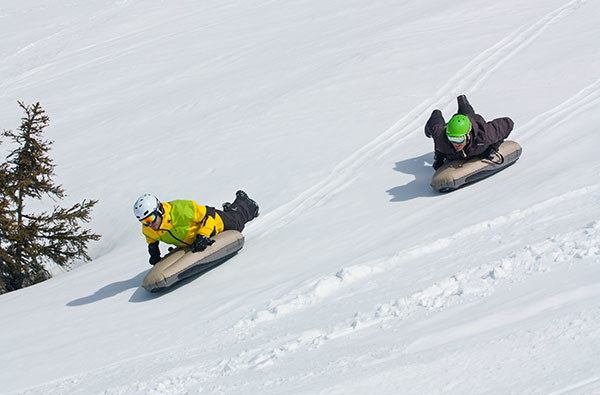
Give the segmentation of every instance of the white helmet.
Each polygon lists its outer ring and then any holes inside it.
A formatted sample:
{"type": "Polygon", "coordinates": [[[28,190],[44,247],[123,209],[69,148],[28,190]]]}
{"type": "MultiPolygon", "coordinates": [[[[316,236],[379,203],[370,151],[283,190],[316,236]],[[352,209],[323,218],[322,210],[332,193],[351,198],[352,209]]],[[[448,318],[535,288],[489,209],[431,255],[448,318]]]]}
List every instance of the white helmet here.
{"type": "Polygon", "coordinates": [[[144,194],[138,198],[133,207],[134,214],[138,220],[142,220],[150,215],[154,213],[161,215],[163,214],[162,206],[160,202],[154,195],[148,194],[144,194]]]}

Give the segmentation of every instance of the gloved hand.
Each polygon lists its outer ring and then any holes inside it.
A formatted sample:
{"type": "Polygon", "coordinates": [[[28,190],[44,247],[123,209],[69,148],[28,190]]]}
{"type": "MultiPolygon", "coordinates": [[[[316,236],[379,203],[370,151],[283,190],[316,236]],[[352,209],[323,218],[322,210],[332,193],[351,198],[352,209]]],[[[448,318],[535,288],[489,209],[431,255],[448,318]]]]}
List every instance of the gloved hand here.
{"type": "Polygon", "coordinates": [[[210,245],[212,245],[215,241],[205,236],[198,234],[196,240],[192,243],[191,248],[192,252],[196,252],[203,251],[210,245]]]}
{"type": "Polygon", "coordinates": [[[496,147],[492,146],[491,146],[479,156],[481,159],[485,159],[492,160],[498,155],[498,151],[496,147]]]}
{"type": "Polygon", "coordinates": [[[433,169],[437,171],[445,162],[446,157],[445,156],[445,155],[440,152],[435,152],[434,157],[434,161],[432,165],[433,169]]]}
{"type": "Polygon", "coordinates": [[[468,101],[466,95],[465,96],[464,94],[457,97],[458,106],[458,110],[457,112],[458,114],[469,115],[474,115],[475,113],[473,108],[468,101]]]}
{"type": "Polygon", "coordinates": [[[431,138],[433,132],[436,127],[442,127],[445,123],[442,113],[439,109],[435,109],[426,123],[424,130],[426,137],[431,138]]]}
{"type": "Polygon", "coordinates": [[[159,247],[159,243],[158,241],[148,245],[148,251],[150,255],[149,264],[154,265],[160,261],[161,259],[159,247]]]}
{"type": "Polygon", "coordinates": [[[483,159],[486,159],[496,164],[497,165],[501,165],[503,164],[505,160],[504,156],[500,153],[496,147],[492,146],[485,152],[484,153],[485,157],[484,155],[483,159]]]}
{"type": "Polygon", "coordinates": [[[489,147],[487,154],[487,159],[490,160],[494,159],[498,153],[498,150],[494,147],[489,147]]]}

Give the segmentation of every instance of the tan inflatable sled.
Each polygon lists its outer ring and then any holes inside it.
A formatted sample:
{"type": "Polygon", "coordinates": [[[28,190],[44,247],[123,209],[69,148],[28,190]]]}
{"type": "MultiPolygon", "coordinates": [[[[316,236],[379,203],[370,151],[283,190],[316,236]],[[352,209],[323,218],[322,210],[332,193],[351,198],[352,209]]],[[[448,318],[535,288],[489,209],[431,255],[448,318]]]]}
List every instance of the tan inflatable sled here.
{"type": "Polygon", "coordinates": [[[211,237],[215,242],[203,251],[194,253],[188,247],[175,249],[168,254],[151,269],[144,279],[142,284],[145,289],[150,292],[156,292],[164,289],[185,278],[208,271],[224,262],[236,254],[243,247],[244,241],[244,237],[240,232],[232,230],[228,230],[211,237]]]}
{"type": "Polygon", "coordinates": [[[439,168],[432,178],[431,183],[431,187],[437,191],[442,192],[448,192],[453,191],[461,187],[478,181],[494,174],[515,163],[520,157],[522,150],[521,146],[517,142],[507,140],[503,142],[499,148],[500,155],[496,155],[492,160],[476,158],[466,160],[455,160],[445,164],[439,168]]]}

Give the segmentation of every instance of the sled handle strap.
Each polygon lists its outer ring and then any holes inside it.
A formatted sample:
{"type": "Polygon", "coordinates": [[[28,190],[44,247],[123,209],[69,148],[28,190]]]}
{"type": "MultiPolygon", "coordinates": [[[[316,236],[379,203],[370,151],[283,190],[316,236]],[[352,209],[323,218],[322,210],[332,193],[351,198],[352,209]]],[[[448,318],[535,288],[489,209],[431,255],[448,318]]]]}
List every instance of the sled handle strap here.
{"type": "Polygon", "coordinates": [[[498,165],[502,165],[504,163],[505,159],[503,155],[499,152],[497,152],[497,154],[500,158],[500,161],[498,162],[496,162],[491,159],[490,160],[491,162],[496,164],[498,165]]]}

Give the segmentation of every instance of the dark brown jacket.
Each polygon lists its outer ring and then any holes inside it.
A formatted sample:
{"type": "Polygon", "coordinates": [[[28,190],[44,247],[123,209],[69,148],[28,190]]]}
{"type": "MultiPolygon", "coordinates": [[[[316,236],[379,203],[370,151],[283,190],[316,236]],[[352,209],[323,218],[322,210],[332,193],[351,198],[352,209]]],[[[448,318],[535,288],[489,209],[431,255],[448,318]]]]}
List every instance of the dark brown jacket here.
{"type": "Polygon", "coordinates": [[[458,153],[448,139],[446,133],[446,123],[440,110],[434,110],[425,126],[425,136],[433,138],[436,155],[443,154],[447,160],[464,159],[480,155],[487,151],[490,146],[497,149],[500,145],[509,135],[513,128],[514,124],[512,120],[507,117],[495,119],[488,122],[480,115],[475,113],[472,107],[469,103],[465,95],[457,97],[458,105],[458,114],[466,115],[470,119],[472,126],[472,131],[468,134],[466,147],[458,153]]]}

